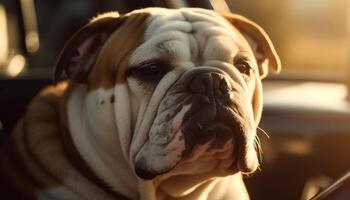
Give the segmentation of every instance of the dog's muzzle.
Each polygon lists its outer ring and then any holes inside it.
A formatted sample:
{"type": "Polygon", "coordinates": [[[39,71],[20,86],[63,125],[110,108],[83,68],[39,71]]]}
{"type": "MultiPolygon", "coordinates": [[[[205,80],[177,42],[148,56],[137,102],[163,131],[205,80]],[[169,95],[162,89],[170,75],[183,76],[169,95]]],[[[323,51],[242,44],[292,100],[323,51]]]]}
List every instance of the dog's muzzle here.
{"type": "Polygon", "coordinates": [[[228,108],[230,107],[234,108],[231,96],[232,87],[226,77],[221,73],[209,71],[209,72],[203,71],[205,72],[197,72],[188,84],[188,92],[190,97],[184,102],[184,105],[191,105],[191,109],[187,111],[183,119],[184,122],[182,126],[182,130],[186,145],[186,149],[183,153],[183,157],[189,156],[193,151],[194,145],[199,144],[203,145],[210,141],[211,141],[209,149],[214,148],[220,149],[224,146],[226,142],[230,140],[234,143],[234,136],[233,131],[238,128],[237,123],[233,123],[234,113],[228,108]]]}
{"type": "Polygon", "coordinates": [[[134,162],[136,174],[141,178],[148,179],[152,179],[157,175],[165,173],[171,170],[181,161],[194,161],[202,156],[212,156],[220,160],[232,160],[231,164],[226,169],[233,171],[238,168],[242,171],[248,173],[256,169],[252,169],[246,161],[247,147],[247,137],[253,125],[246,111],[247,106],[251,106],[241,85],[233,81],[229,75],[220,69],[208,67],[201,68],[192,70],[183,75],[170,89],[159,106],[157,115],[151,128],[149,134],[149,138],[136,156],[134,162]]]}

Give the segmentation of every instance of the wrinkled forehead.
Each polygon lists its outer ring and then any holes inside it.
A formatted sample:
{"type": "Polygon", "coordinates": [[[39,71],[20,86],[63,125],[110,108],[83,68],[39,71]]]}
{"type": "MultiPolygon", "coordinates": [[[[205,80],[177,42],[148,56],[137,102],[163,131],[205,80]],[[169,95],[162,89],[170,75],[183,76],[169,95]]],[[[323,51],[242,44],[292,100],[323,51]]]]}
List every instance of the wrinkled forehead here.
{"type": "Polygon", "coordinates": [[[134,51],[129,63],[132,65],[136,65],[147,60],[161,59],[163,58],[171,61],[179,65],[200,65],[210,60],[216,60],[228,62],[240,51],[247,51],[247,44],[240,33],[220,15],[210,10],[187,8],[174,10],[158,8],[153,8],[148,10],[151,14],[148,18],[146,23],[147,25],[144,34],[144,42],[134,51]]]}
{"type": "Polygon", "coordinates": [[[153,11],[152,9],[148,22],[148,28],[145,33],[145,37],[151,37],[152,34],[162,31],[171,30],[175,30],[187,32],[199,31],[205,28],[214,27],[221,27],[229,31],[233,28],[224,20],[223,20],[221,16],[214,12],[209,10],[191,8],[191,9],[186,8],[184,9],[165,9],[157,8],[153,11]],[[182,24],[182,26],[176,26],[176,22],[182,24]],[[206,27],[204,25],[210,26],[206,27]]]}

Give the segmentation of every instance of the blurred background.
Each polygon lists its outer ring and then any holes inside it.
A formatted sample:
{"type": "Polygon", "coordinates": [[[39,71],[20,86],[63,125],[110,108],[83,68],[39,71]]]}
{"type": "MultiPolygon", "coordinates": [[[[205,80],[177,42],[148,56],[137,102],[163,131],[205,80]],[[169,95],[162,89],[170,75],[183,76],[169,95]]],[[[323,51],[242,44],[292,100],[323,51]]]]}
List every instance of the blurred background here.
{"type": "Polygon", "coordinates": [[[233,0],[227,2],[233,12],[241,13],[253,19],[266,29],[271,37],[281,58],[283,67],[282,75],[311,79],[345,80],[349,71],[348,67],[350,51],[349,32],[350,24],[350,1],[346,0],[305,0],[301,1],[295,0],[283,0],[285,1],[273,0],[262,1],[254,0],[233,0]]]}
{"type": "Polygon", "coordinates": [[[139,8],[151,6],[169,7],[174,8],[187,6],[208,8],[220,11],[230,11],[241,14],[255,21],[264,28],[271,38],[281,59],[283,69],[281,75],[272,74],[263,82],[265,93],[265,106],[261,126],[268,134],[269,138],[264,133],[259,133],[264,153],[261,170],[252,176],[245,179],[252,199],[309,199],[350,170],[350,105],[347,99],[350,83],[350,0],[344,0],[225,0],[149,0],[139,1],[105,0],[57,0],[53,1],[35,0],[0,0],[0,138],[10,133],[15,123],[23,113],[30,99],[44,86],[51,84],[51,74],[56,59],[65,42],[78,29],[99,13],[113,10],[123,13],[139,8]]]}

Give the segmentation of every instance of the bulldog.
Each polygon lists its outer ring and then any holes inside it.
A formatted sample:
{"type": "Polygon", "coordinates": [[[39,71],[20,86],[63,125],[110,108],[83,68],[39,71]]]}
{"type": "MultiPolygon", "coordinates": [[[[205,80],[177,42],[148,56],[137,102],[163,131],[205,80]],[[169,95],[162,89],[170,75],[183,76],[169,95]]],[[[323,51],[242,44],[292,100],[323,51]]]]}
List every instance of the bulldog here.
{"type": "Polygon", "coordinates": [[[65,74],[68,80],[45,89],[33,100],[11,136],[2,147],[0,165],[2,197],[29,199],[168,199],[248,199],[249,196],[242,180],[242,175],[253,173],[259,166],[256,131],[262,113],[262,91],[261,80],[269,70],[280,71],[280,61],[268,36],[257,24],[241,16],[233,14],[218,14],[213,11],[196,8],[171,9],[155,8],[145,8],[120,16],[116,13],[107,13],[94,18],[68,41],[58,60],[54,74],[55,81],[65,74]]]}

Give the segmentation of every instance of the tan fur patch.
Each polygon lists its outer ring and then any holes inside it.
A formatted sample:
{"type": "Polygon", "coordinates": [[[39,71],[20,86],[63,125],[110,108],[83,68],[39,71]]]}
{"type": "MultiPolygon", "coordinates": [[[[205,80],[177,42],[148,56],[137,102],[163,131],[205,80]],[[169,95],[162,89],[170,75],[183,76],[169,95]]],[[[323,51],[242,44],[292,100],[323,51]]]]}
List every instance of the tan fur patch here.
{"type": "Polygon", "coordinates": [[[148,13],[134,13],[136,14],[129,15],[126,20],[110,37],[102,48],[97,59],[96,63],[93,68],[89,76],[88,86],[89,90],[92,90],[101,87],[107,89],[112,88],[116,84],[121,84],[125,82],[125,74],[127,69],[130,56],[133,51],[136,47],[140,45],[143,40],[143,35],[145,28],[145,21],[150,14],[148,13]]]}

